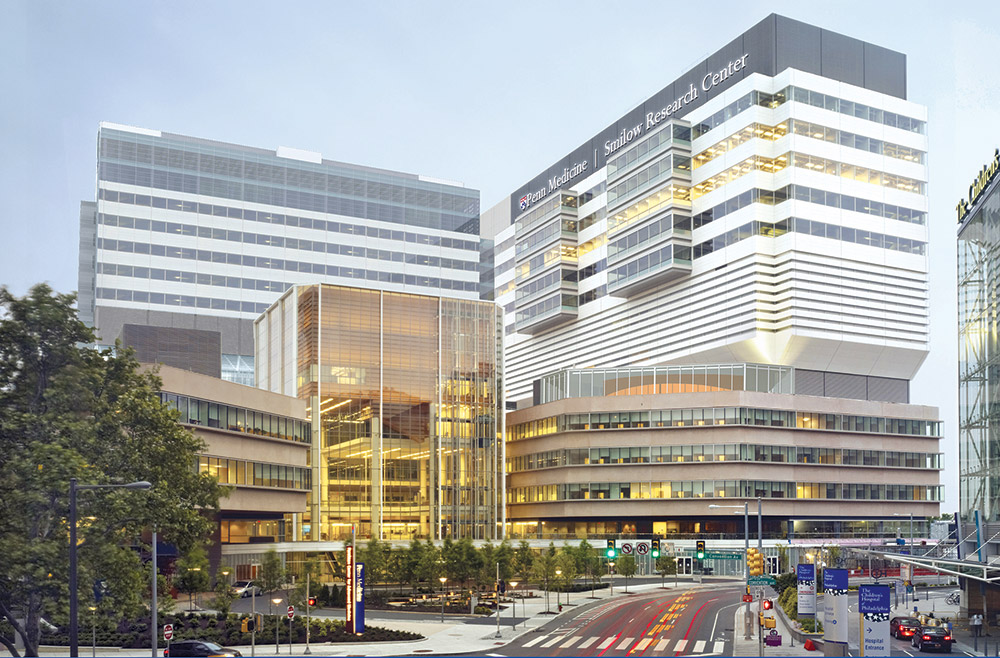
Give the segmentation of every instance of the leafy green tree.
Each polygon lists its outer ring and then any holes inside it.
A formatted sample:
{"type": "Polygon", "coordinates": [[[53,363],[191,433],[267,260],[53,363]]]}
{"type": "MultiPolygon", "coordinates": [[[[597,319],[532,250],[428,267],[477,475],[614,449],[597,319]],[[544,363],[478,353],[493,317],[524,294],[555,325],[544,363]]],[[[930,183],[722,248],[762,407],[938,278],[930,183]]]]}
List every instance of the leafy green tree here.
{"type": "Polygon", "coordinates": [[[263,557],[256,582],[268,600],[269,614],[273,614],[272,594],[276,592],[284,585],[286,578],[286,571],[281,557],[273,547],[267,551],[263,557]]]}
{"type": "Polygon", "coordinates": [[[420,576],[421,564],[426,545],[417,539],[413,539],[403,555],[400,565],[400,580],[409,585],[415,589],[420,576]]]}
{"type": "MultiPolygon", "coordinates": [[[[108,607],[129,614],[138,614],[146,597],[145,571],[132,545],[139,544],[142,531],[155,525],[161,537],[186,551],[207,536],[223,490],[215,479],[190,467],[205,444],[176,422],[178,414],[159,401],[160,381],[155,372],[142,368],[128,349],[98,351],[85,346],[95,342],[94,334],[78,319],[73,295],[58,294],[42,283],[21,298],[0,287],[0,556],[0,616],[23,641],[27,655],[38,655],[41,618],[66,608],[68,597],[68,491],[71,477],[83,484],[108,484],[147,480],[154,486],[148,491],[113,489],[80,492],[78,499],[79,601],[85,602],[95,579],[109,582],[108,607]]],[[[0,635],[0,643],[17,656],[12,642],[0,635]]]]}
{"type": "Polygon", "coordinates": [[[175,571],[174,584],[180,592],[189,594],[189,610],[193,610],[192,598],[194,593],[205,592],[209,587],[210,582],[209,565],[204,548],[200,546],[194,546],[175,562],[175,571]]]}
{"type": "Polygon", "coordinates": [[[574,555],[576,560],[578,572],[591,580],[592,590],[591,595],[592,597],[597,582],[600,582],[604,572],[604,563],[597,549],[586,540],[584,538],[574,550],[574,555]]]}
{"type": "Polygon", "coordinates": [[[492,589],[494,583],[496,579],[496,564],[495,559],[496,547],[488,541],[479,548],[478,554],[480,566],[476,580],[476,585],[482,588],[487,588],[492,589]]]}
{"type": "Polygon", "coordinates": [[[557,581],[560,589],[567,592],[566,600],[568,604],[569,596],[568,589],[574,582],[578,574],[576,558],[573,547],[565,547],[556,558],[557,570],[562,572],[557,576],[557,581]]]}
{"type": "Polygon", "coordinates": [[[537,582],[544,585],[546,602],[546,613],[549,614],[549,595],[550,585],[556,577],[555,572],[558,567],[556,550],[554,544],[550,543],[549,549],[542,551],[539,555],[535,557],[530,573],[532,578],[537,582]]]}
{"type": "Polygon", "coordinates": [[[427,582],[433,590],[438,584],[438,578],[444,573],[443,564],[442,551],[429,539],[425,541],[423,549],[419,556],[419,561],[417,565],[416,578],[418,582],[427,582]]]}
{"type": "Polygon", "coordinates": [[[224,579],[219,579],[216,584],[214,591],[215,595],[211,604],[213,608],[223,615],[228,616],[236,596],[231,585],[224,579]]]}
{"type": "MultiPolygon", "coordinates": [[[[307,585],[309,589],[308,595],[317,596],[322,586],[320,581],[321,567],[320,559],[313,557],[307,557],[294,564],[295,578],[295,586],[289,594],[289,604],[302,611],[303,617],[307,602],[307,585]]],[[[291,571],[291,567],[286,567],[286,581],[288,577],[287,573],[291,571]]]]}
{"type": "Polygon", "coordinates": [[[499,563],[500,578],[505,581],[511,580],[515,574],[514,565],[515,552],[508,540],[504,539],[497,547],[494,556],[494,561],[499,563]]]}
{"type": "Polygon", "coordinates": [[[386,582],[391,547],[387,542],[383,542],[373,537],[358,552],[358,562],[365,563],[365,580],[373,586],[386,582]]]}
{"type": "Polygon", "coordinates": [[[616,571],[625,578],[625,591],[628,592],[628,580],[636,574],[637,569],[635,560],[633,556],[629,555],[625,556],[621,556],[616,562],[616,571]]]}
{"type": "Polygon", "coordinates": [[[514,560],[514,570],[524,577],[529,577],[534,564],[534,553],[526,540],[522,540],[515,551],[514,560]]]}
{"type": "MultiPolygon", "coordinates": [[[[661,575],[661,586],[662,584],[662,579],[669,575],[677,576],[677,562],[675,556],[665,555],[661,555],[656,561],[656,569],[661,575]]],[[[675,579],[675,587],[676,585],[676,577],[675,579]]]]}

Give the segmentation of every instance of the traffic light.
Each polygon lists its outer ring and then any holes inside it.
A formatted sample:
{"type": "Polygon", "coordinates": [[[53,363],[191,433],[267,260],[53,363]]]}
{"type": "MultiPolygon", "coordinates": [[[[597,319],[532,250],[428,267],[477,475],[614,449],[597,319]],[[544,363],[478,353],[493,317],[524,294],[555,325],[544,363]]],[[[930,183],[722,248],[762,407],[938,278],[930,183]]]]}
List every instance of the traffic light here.
{"type": "Polygon", "coordinates": [[[705,540],[697,540],[696,545],[696,555],[697,559],[701,560],[705,558],[705,540]]]}
{"type": "Polygon", "coordinates": [[[606,556],[610,559],[615,558],[616,554],[615,540],[609,539],[607,542],[606,556]]]}
{"type": "Polygon", "coordinates": [[[768,599],[764,599],[762,602],[762,608],[765,610],[769,610],[773,608],[773,603],[772,601],[768,599]]]}
{"type": "Polygon", "coordinates": [[[747,562],[749,570],[750,576],[763,575],[764,571],[764,562],[763,555],[759,553],[756,548],[749,548],[747,551],[747,562]]]}
{"type": "Polygon", "coordinates": [[[659,539],[653,539],[651,546],[651,552],[652,558],[657,559],[660,555],[660,544],[659,539]]]}
{"type": "Polygon", "coordinates": [[[252,632],[256,630],[257,626],[253,618],[243,618],[241,621],[241,628],[242,632],[252,632]]]}
{"type": "Polygon", "coordinates": [[[317,601],[316,597],[312,596],[310,596],[307,601],[309,607],[313,607],[316,605],[317,601]]]}

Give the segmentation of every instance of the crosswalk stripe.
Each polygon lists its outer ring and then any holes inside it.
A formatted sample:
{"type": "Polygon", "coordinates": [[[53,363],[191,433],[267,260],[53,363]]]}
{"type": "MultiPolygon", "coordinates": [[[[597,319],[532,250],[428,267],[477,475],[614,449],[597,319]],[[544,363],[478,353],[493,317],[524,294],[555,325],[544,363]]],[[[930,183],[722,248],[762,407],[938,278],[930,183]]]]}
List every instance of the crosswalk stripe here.
{"type": "Polygon", "coordinates": [[[703,653],[705,648],[706,642],[705,640],[698,640],[694,645],[693,649],[693,653],[698,654],[703,653]]]}
{"type": "Polygon", "coordinates": [[[599,636],[592,636],[580,645],[577,649],[586,649],[599,639],[599,636]]]}
{"type": "Polygon", "coordinates": [[[549,636],[544,635],[525,643],[523,646],[527,648],[533,647],[535,645],[544,640],[549,636]]]}
{"type": "Polygon", "coordinates": [[[605,649],[613,643],[616,637],[611,637],[607,638],[599,645],[598,645],[597,649],[601,650],[605,649]]]}
{"type": "Polygon", "coordinates": [[[666,649],[670,642],[670,639],[661,639],[657,644],[653,651],[662,651],[666,649]]]}
{"type": "Polygon", "coordinates": [[[632,642],[634,638],[629,637],[624,639],[616,646],[615,650],[618,651],[626,649],[632,642]]]}
{"type": "Polygon", "coordinates": [[[653,638],[645,638],[640,640],[634,649],[636,651],[642,651],[652,642],[653,638]]]}
{"type": "Polygon", "coordinates": [[[725,649],[725,641],[716,641],[714,644],[714,653],[718,654],[722,654],[725,649]]]}
{"type": "Polygon", "coordinates": [[[563,639],[563,636],[556,636],[555,638],[541,645],[542,648],[548,648],[556,644],[563,639]]]}
{"type": "Polygon", "coordinates": [[[687,640],[681,640],[678,641],[677,645],[675,646],[674,651],[677,652],[683,651],[687,644],[687,640]]]}
{"type": "Polygon", "coordinates": [[[577,642],[583,638],[579,636],[575,636],[565,643],[560,646],[561,649],[565,649],[569,648],[577,642]]]}

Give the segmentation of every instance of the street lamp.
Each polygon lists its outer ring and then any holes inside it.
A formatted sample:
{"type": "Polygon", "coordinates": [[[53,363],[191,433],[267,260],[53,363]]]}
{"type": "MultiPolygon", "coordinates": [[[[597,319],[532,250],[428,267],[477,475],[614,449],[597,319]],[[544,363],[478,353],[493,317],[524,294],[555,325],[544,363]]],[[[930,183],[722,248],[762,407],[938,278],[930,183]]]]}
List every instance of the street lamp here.
{"type": "Polygon", "coordinates": [[[278,655],[280,648],[279,641],[280,619],[280,611],[278,608],[282,601],[282,598],[276,597],[271,599],[271,601],[274,605],[276,610],[275,614],[276,616],[276,628],[275,632],[276,650],[276,655],[278,655]]]}
{"type": "MultiPolygon", "coordinates": [[[[118,488],[141,490],[147,490],[151,488],[151,483],[147,481],[138,481],[126,484],[84,485],[78,485],[78,478],[71,478],[69,490],[70,514],[69,586],[70,622],[69,636],[70,644],[70,656],[75,658],[79,656],[78,635],[78,622],[77,615],[78,603],[77,580],[77,492],[83,490],[118,488]]],[[[154,622],[153,637],[158,637],[154,622]]],[[[154,641],[153,650],[154,657],[156,650],[156,644],[154,641]]]]}
{"type": "MultiPolygon", "coordinates": [[[[193,610],[193,605],[192,600],[193,596],[193,592],[189,590],[189,612],[193,610]]],[[[202,568],[198,567],[187,568],[187,572],[200,572],[202,568]]]]}
{"type": "Polygon", "coordinates": [[[447,577],[442,576],[438,578],[441,584],[441,600],[442,604],[441,611],[441,623],[444,623],[445,598],[444,591],[444,586],[447,581],[447,577]]]}
{"type": "Polygon", "coordinates": [[[610,589],[609,598],[613,597],[613,577],[614,573],[613,569],[615,565],[615,562],[609,560],[608,565],[609,573],[610,589]]]}
{"type": "MultiPolygon", "coordinates": [[[[560,604],[560,600],[561,582],[560,585],[560,590],[557,590],[557,608],[560,604]]],[[[562,569],[556,569],[555,573],[557,577],[561,577],[562,573],[562,569]]]]}
{"type": "Polygon", "coordinates": [[[88,608],[92,614],[92,657],[96,658],[96,616],[97,606],[89,606],[88,608]]]}
{"type": "Polygon", "coordinates": [[[510,581],[510,584],[513,589],[512,596],[512,620],[513,626],[516,630],[516,588],[518,584],[518,581],[510,581]]]}

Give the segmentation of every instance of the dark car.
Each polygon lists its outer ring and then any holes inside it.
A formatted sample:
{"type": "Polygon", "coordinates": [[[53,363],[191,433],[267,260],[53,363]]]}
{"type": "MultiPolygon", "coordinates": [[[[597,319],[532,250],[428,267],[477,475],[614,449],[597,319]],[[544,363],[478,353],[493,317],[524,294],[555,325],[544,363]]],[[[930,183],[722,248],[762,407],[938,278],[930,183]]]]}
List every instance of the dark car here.
{"type": "Polygon", "coordinates": [[[890,633],[898,639],[902,639],[906,637],[911,637],[922,628],[919,619],[910,617],[895,617],[890,620],[890,633]]]}
{"type": "Polygon", "coordinates": [[[238,650],[225,648],[215,643],[207,641],[191,640],[184,640],[171,643],[168,649],[164,650],[163,656],[171,658],[194,657],[222,657],[227,658],[240,657],[243,655],[238,650]]]}
{"type": "Polygon", "coordinates": [[[939,649],[950,653],[952,647],[953,639],[946,628],[934,626],[925,626],[918,632],[913,635],[911,642],[913,647],[922,652],[927,648],[939,649]]]}

